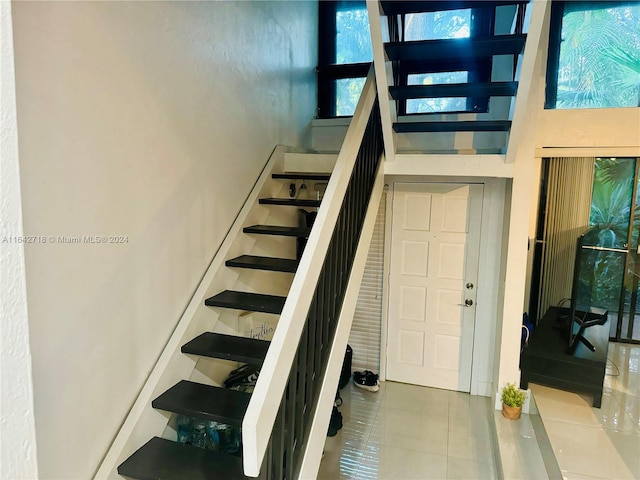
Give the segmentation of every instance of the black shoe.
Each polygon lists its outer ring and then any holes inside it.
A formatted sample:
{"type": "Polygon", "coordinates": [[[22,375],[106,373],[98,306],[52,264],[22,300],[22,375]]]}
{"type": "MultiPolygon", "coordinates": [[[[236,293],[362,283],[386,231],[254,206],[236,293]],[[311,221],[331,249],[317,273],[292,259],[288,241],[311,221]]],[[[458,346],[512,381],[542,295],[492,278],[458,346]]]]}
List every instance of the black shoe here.
{"type": "Polygon", "coordinates": [[[339,430],[343,427],[343,422],[342,415],[339,411],[337,407],[334,406],[332,412],[329,425],[327,436],[332,437],[336,435],[339,430]]]}
{"type": "Polygon", "coordinates": [[[371,371],[366,370],[362,372],[354,372],[353,377],[354,384],[358,387],[364,389],[374,392],[379,391],[379,382],[378,380],[379,376],[371,371]]]}

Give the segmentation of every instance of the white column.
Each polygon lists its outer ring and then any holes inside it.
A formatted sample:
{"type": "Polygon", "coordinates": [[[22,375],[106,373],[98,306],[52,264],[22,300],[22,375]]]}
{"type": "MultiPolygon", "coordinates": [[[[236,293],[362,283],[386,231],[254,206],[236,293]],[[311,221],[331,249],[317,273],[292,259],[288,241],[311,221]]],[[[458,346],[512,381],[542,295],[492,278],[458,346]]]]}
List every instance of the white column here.
{"type": "Polygon", "coordinates": [[[501,329],[497,333],[497,343],[500,353],[496,378],[498,395],[503,385],[509,382],[520,383],[519,361],[522,315],[525,308],[524,302],[527,272],[530,219],[531,215],[535,215],[538,192],[533,180],[538,177],[539,159],[535,158],[535,143],[538,111],[542,109],[548,42],[548,36],[550,13],[550,2],[546,0],[531,1],[532,12],[522,65],[511,133],[506,156],[506,163],[512,163],[514,169],[508,221],[508,234],[501,329]]]}

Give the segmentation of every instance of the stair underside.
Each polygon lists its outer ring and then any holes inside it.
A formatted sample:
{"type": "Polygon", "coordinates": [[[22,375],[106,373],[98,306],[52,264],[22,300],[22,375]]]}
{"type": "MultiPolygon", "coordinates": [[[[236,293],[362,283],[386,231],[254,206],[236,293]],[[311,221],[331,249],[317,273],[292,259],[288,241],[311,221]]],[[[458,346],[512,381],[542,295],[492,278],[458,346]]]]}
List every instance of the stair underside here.
{"type": "Polygon", "coordinates": [[[222,479],[229,480],[244,479],[242,464],[242,458],[230,455],[217,453],[188,445],[183,445],[155,436],[118,467],[118,473],[126,477],[142,480],[217,480],[222,479]]]}
{"type": "Polygon", "coordinates": [[[270,342],[262,340],[236,336],[205,332],[182,346],[181,351],[184,353],[197,355],[259,365],[264,361],[270,342]]]}
{"type": "Polygon", "coordinates": [[[468,121],[426,122],[401,122],[392,124],[394,129],[397,133],[417,133],[440,132],[474,131],[479,132],[490,132],[509,131],[511,122],[507,120],[502,121],[468,121]]]}
{"type": "Polygon", "coordinates": [[[479,82],[477,83],[443,84],[425,85],[390,86],[389,90],[393,99],[398,100],[420,98],[440,98],[465,97],[514,96],[517,89],[517,82],[479,82]]]}
{"type": "Polygon", "coordinates": [[[234,267],[272,271],[294,273],[298,267],[299,261],[294,259],[291,259],[268,257],[247,255],[243,255],[236,258],[232,259],[226,261],[226,265],[230,267],[234,267]]]}
{"type": "Polygon", "coordinates": [[[309,236],[311,228],[301,227],[290,227],[274,225],[256,225],[243,228],[243,232],[248,233],[259,234],[274,235],[295,237],[304,238],[309,236]]]}
{"type": "Polygon", "coordinates": [[[314,207],[319,207],[321,203],[321,200],[309,199],[297,199],[293,198],[289,199],[285,198],[263,198],[259,200],[259,204],[278,205],[287,206],[314,207]]]}
{"type": "Polygon", "coordinates": [[[154,408],[189,416],[209,420],[240,427],[250,399],[249,393],[182,380],[154,400],[151,404],[154,408]]]}
{"type": "Polygon", "coordinates": [[[481,0],[450,0],[432,1],[410,0],[388,0],[380,2],[385,15],[394,15],[412,13],[431,12],[471,8],[492,7],[505,5],[526,4],[529,0],[495,0],[491,1],[481,0]]]}
{"type": "Polygon", "coordinates": [[[389,60],[406,60],[413,61],[427,58],[431,60],[454,59],[474,59],[490,57],[494,55],[517,54],[523,50],[526,34],[516,34],[514,35],[502,35],[486,37],[447,39],[389,43],[384,46],[389,60]]]}
{"type": "Polygon", "coordinates": [[[276,173],[272,174],[272,178],[277,179],[303,180],[326,181],[330,179],[331,174],[327,173],[317,173],[295,172],[288,173],[276,173]]]}
{"type": "Polygon", "coordinates": [[[284,305],[286,297],[253,293],[227,290],[205,300],[205,305],[258,312],[280,314],[284,305]]]}

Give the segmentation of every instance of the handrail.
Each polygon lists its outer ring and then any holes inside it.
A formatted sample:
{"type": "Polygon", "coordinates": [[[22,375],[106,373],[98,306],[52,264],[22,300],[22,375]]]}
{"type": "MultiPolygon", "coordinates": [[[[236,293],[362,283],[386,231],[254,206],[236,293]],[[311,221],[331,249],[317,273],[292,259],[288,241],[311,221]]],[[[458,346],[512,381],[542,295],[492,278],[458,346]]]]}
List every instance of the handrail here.
{"type": "MultiPolygon", "coordinates": [[[[306,320],[317,293],[316,288],[324,288],[319,283],[327,255],[331,256],[330,245],[336,231],[343,233],[357,244],[359,233],[346,223],[341,215],[345,207],[343,201],[349,189],[354,190],[351,181],[364,162],[357,162],[361,149],[362,141],[366,131],[371,128],[370,118],[376,116],[379,135],[379,112],[374,107],[376,103],[376,90],[374,70],[372,65],[344,141],[299,265],[264,362],[242,424],[244,475],[255,477],[259,475],[272,435],[278,412],[282,413],[281,401],[289,392],[290,373],[294,363],[301,361],[298,349],[304,332],[309,333],[306,320]]],[[[320,341],[324,339],[324,349],[329,344],[327,334],[334,332],[322,331],[318,337],[313,336],[310,346],[321,348],[320,341]]],[[[293,449],[300,449],[301,445],[280,445],[276,448],[282,454],[288,451],[288,463],[292,464],[293,449]]],[[[286,414],[293,419],[304,413],[305,418],[309,418],[312,412],[293,409],[286,414]]],[[[342,300],[333,297],[334,292],[325,291],[333,298],[324,298],[330,305],[342,300]]],[[[333,277],[342,275],[348,277],[348,272],[332,270],[333,277]]],[[[362,216],[366,211],[366,204],[356,206],[362,210],[362,216]]],[[[381,155],[382,143],[378,144],[377,157],[381,155]]],[[[375,175],[378,158],[370,175],[375,175]]],[[[300,394],[308,398],[310,391],[304,391],[300,394]]],[[[290,465],[286,477],[291,477],[290,465]]],[[[364,203],[359,197],[355,202],[364,203]]],[[[302,404],[298,400],[296,408],[302,404]]],[[[308,355],[317,355],[313,351],[308,355]]],[[[314,380],[320,382],[322,377],[314,380]]]]}

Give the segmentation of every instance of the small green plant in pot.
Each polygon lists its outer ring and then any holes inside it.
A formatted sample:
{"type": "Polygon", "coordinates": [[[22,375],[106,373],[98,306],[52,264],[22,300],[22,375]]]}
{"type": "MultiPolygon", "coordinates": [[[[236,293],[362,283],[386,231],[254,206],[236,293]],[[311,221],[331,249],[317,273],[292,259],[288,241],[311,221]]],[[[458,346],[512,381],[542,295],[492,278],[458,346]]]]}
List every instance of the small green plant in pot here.
{"type": "Polygon", "coordinates": [[[502,390],[501,400],[502,402],[502,413],[504,417],[515,420],[520,418],[522,409],[522,406],[526,400],[527,392],[516,387],[515,383],[508,383],[502,390]]]}

